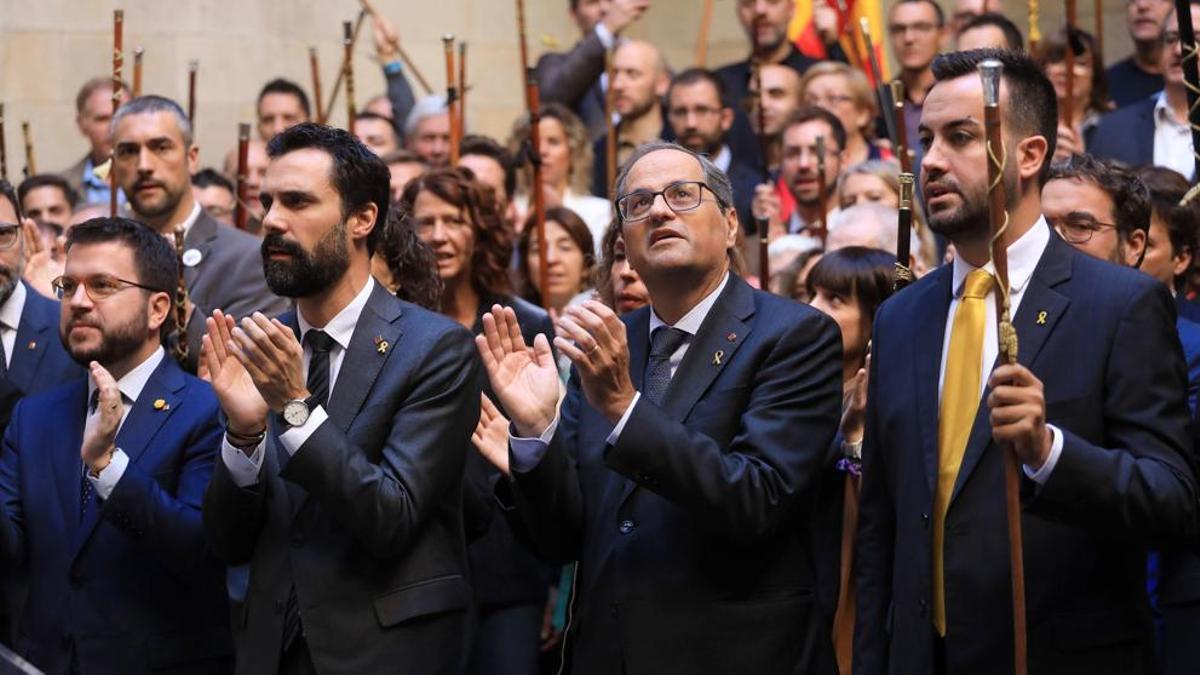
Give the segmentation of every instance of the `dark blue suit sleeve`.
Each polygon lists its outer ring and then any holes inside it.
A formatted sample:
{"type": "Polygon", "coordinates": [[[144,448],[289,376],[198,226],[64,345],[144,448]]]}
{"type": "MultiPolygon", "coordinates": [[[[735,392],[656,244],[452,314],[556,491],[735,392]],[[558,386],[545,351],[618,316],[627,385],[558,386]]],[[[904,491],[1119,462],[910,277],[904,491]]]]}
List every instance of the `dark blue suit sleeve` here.
{"type": "Polygon", "coordinates": [[[23,567],[25,560],[24,512],[20,487],[21,463],[18,439],[21,433],[21,415],[22,405],[18,401],[12,415],[11,422],[5,431],[0,458],[0,571],[8,573],[23,567]]]}
{"type": "Polygon", "coordinates": [[[393,115],[393,124],[399,135],[403,132],[406,121],[415,104],[415,98],[414,93],[402,69],[390,73],[384,70],[384,75],[387,87],[387,95],[392,107],[393,115]]]}

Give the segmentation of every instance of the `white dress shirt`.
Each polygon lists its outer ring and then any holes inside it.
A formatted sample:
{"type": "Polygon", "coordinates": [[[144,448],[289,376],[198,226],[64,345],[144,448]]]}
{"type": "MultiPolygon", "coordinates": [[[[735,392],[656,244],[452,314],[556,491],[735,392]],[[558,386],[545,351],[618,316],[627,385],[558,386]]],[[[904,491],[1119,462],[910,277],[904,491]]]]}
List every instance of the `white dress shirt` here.
{"type": "Polygon", "coordinates": [[[1178,121],[1167,103],[1165,91],[1159,94],[1154,107],[1153,114],[1155,130],[1154,134],[1153,165],[1173,169],[1191,180],[1195,169],[1195,159],[1193,155],[1192,134],[1186,121],[1178,121]]]}
{"type": "MultiPolygon", "coordinates": [[[[329,392],[332,397],[344,358],[360,316],[375,286],[373,279],[368,277],[367,282],[353,300],[328,322],[323,329],[335,343],[330,352],[330,363],[329,392]]],[[[257,483],[265,452],[265,440],[258,445],[250,456],[231,445],[226,436],[222,443],[222,457],[236,485],[240,487],[249,487],[257,483]]],[[[280,434],[279,441],[289,455],[294,455],[317,428],[328,419],[328,413],[321,404],[313,407],[304,425],[289,428],[280,434]]],[[[312,349],[302,340],[309,331],[317,328],[308,322],[299,310],[297,316],[303,348],[302,369],[307,374],[312,349]]]]}
{"type": "MultiPolygon", "coordinates": [[[[136,402],[150,377],[166,355],[161,345],[145,360],[118,380],[117,385],[122,397],[123,410],[121,420],[118,426],[118,433],[133,406],[136,402]]],[[[128,467],[129,458],[119,446],[114,452],[109,464],[95,477],[81,464],[82,470],[100,499],[107,499],[128,467]]],[[[88,414],[85,420],[85,435],[92,426],[99,422],[100,416],[99,407],[95,413],[88,414]]],[[[88,398],[89,404],[97,386],[89,374],[88,379],[88,398]]]]}
{"type": "Polygon", "coordinates": [[[15,341],[26,298],[27,291],[23,282],[18,280],[8,298],[0,307],[0,341],[3,345],[6,369],[11,365],[12,356],[16,345],[15,341]]]}
{"type": "MultiPolygon", "coordinates": [[[[655,329],[666,326],[675,328],[685,332],[689,335],[670,357],[669,362],[670,373],[673,377],[687,352],[691,342],[729,281],[729,274],[727,271],[720,284],[701,300],[672,326],[663,321],[651,307],[648,336],[652,337],[655,329]]],[[[539,438],[523,438],[510,436],[510,444],[513,469],[520,472],[529,471],[541,461],[557,428],[559,419],[557,414],[555,418],[539,438]]],[[[610,445],[615,444],[641,396],[641,391],[636,391],[633,399],[605,441],[610,445]]]]}
{"type": "MultiPolygon", "coordinates": [[[[1050,240],[1050,229],[1044,217],[1040,217],[1033,227],[1008,247],[1007,252],[1011,316],[1015,317],[1028,284],[1050,240]]],[[[961,299],[966,278],[976,268],[957,255],[953,261],[953,294],[946,320],[946,326],[939,370],[939,409],[945,374],[946,362],[950,347],[954,318],[961,299]]],[[[990,294],[986,304],[985,336],[980,371],[980,398],[984,392],[993,367],[999,354],[996,304],[990,294]]],[[[1051,451],[1043,466],[1036,472],[1027,467],[1023,467],[1027,475],[1041,485],[1048,479],[1062,451],[1062,436],[1055,427],[1049,424],[1053,439],[1051,451]]],[[[982,268],[994,275],[994,265],[990,261],[982,268]]]]}

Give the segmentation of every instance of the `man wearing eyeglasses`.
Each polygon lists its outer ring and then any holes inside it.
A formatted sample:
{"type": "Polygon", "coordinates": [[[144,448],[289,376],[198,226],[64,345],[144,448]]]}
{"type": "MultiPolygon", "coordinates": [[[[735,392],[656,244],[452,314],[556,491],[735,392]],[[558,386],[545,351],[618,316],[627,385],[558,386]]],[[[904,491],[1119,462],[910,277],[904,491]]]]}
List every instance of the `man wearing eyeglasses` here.
{"type": "Polygon", "coordinates": [[[27,574],[28,598],[21,615],[17,653],[44,672],[228,672],[233,656],[222,567],[209,551],[201,522],[201,503],[220,444],[217,399],[208,385],[184,373],[161,347],[161,332],[169,330],[179,262],[171,245],[149,227],[123,218],[97,218],[73,227],[68,234],[65,272],[52,283],[62,302],[58,336],[73,360],[86,367],[89,375],[21,400],[5,433],[0,460],[0,565],[27,574]]]}
{"type": "Polygon", "coordinates": [[[1149,227],[1149,197],[1145,186],[1135,173],[1118,165],[1087,155],[1073,155],[1051,166],[1048,180],[1042,190],[1042,211],[1047,221],[1065,241],[1093,257],[1124,266],[1138,268],[1145,253],[1149,227]]]}
{"type": "Polygon", "coordinates": [[[904,117],[896,122],[906,124],[907,136],[917,155],[913,162],[913,173],[919,173],[921,149],[916,141],[925,96],[934,83],[931,65],[940,50],[945,24],[945,15],[940,5],[934,0],[897,0],[889,11],[887,28],[890,41],[900,72],[897,78],[903,85],[904,103],[904,117]]]}
{"type": "Polygon", "coordinates": [[[579,561],[573,622],[565,638],[570,673],[727,673],[832,672],[830,635],[813,597],[814,581],[803,496],[816,477],[838,422],[841,393],[840,336],[831,320],[808,307],[754,289],[728,269],[739,226],[727,177],[705,157],[677,145],[658,143],[639,148],[618,176],[616,206],[629,261],[645,282],[652,305],[621,317],[594,300],[565,309],[554,345],[575,364],[567,396],[558,414],[558,379],[549,342],[541,335],[527,351],[511,308],[494,307],[476,341],[495,392],[513,422],[508,448],[481,453],[507,476],[495,489],[512,522],[549,561],[579,561]]]}

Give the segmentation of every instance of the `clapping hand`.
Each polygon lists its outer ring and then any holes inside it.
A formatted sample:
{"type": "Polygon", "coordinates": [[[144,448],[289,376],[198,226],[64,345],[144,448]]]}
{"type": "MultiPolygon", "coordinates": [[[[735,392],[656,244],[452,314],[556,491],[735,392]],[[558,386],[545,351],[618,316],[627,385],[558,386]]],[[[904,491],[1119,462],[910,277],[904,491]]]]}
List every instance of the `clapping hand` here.
{"type": "Polygon", "coordinates": [[[542,333],[536,336],[532,348],[526,347],[514,310],[494,304],[492,311],[483,315],[483,334],[475,338],[488,378],[499,401],[510,416],[516,431],[521,437],[539,437],[555,419],[559,389],[558,370],[548,341],[542,333]]]}
{"type": "Polygon", "coordinates": [[[91,470],[93,474],[97,474],[107,466],[115,449],[115,439],[123,414],[122,396],[116,381],[108,371],[97,362],[93,361],[89,364],[89,371],[99,393],[96,413],[88,418],[81,450],[81,459],[91,470]]]}

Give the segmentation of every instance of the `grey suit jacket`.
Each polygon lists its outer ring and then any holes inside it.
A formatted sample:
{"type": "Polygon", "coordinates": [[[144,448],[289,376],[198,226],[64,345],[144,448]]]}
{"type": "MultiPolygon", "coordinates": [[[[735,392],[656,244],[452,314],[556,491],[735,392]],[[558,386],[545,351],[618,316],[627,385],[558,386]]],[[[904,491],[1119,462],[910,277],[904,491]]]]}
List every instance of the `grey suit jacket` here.
{"type": "MultiPolygon", "coordinates": [[[[278,673],[285,604],[294,584],[304,633],[316,670],[322,673],[417,673],[434,675],[459,671],[464,653],[470,601],[462,510],[463,471],[471,434],[479,415],[482,368],[470,333],[453,321],[398,299],[377,284],[360,315],[326,408],[329,416],[291,456],[277,440],[281,422],[274,413],[257,485],[238,488],[224,462],[219,459],[203,505],[204,524],[217,555],[230,565],[250,564],[249,588],[244,605],[234,618],[238,673],[278,673]]],[[[280,319],[298,332],[295,313],[280,319]]]]}
{"type": "Polygon", "coordinates": [[[598,82],[606,67],[606,49],[593,29],[567,53],[546,53],[539,59],[536,71],[543,101],[553,101],[563,104],[578,114],[588,128],[590,136],[595,141],[607,131],[604,116],[604,94],[598,82]]]}
{"type": "Polygon", "coordinates": [[[200,252],[200,261],[192,266],[185,266],[184,273],[190,299],[195,306],[187,326],[189,353],[187,369],[195,373],[202,337],[205,331],[205,319],[216,308],[239,319],[259,310],[268,316],[275,316],[287,311],[291,304],[289,300],[274,295],[267,286],[263,272],[261,253],[261,242],[258,238],[217,222],[202,211],[184,239],[185,250],[194,249],[200,252]]]}
{"type": "Polygon", "coordinates": [[[58,174],[69,183],[80,195],[82,200],[86,201],[86,190],[83,185],[84,170],[89,158],[86,153],[82,158],[72,165],[58,174]]]}

